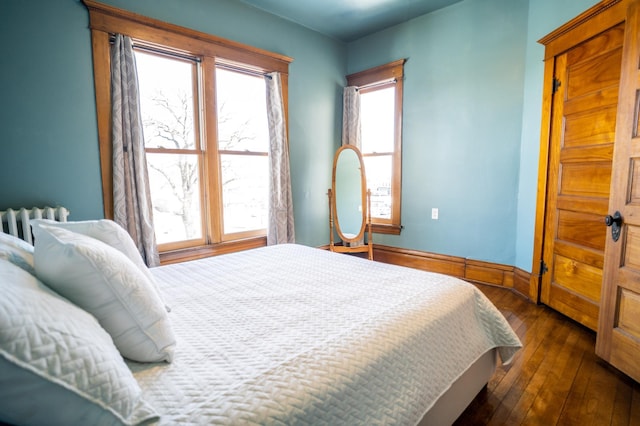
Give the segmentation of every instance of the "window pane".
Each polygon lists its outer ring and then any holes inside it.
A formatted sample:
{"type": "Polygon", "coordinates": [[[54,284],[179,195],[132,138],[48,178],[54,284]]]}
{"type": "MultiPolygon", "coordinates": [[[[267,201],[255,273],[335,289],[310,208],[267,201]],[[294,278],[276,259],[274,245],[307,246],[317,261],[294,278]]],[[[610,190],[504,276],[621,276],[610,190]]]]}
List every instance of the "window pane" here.
{"type": "Polygon", "coordinates": [[[147,152],[147,158],[156,237],[158,244],[202,238],[202,227],[200,199],[200,187],[197,155],[155,154],[147,152]]]}
{"type": "Polygon", "coordinates": [[[391,217],[392,200],[391,193],[392,171],[392,155],[384,155],[380,156],[367,156],[363,157],[367,179],[367,186],[371,193],[371,216],[375,218],[390,219],[391,217]]]}
{"type": "Polygon", "coordinates": [[[225,234],[263,229],[266,229],[268,202],[268,157],[252,155],[221,155],[221,163],[223,192],[224,230],[225,234]]]}
{"type": "Polygon", "coordinates": [[[367,92],[361,94],[361,126],[362,148],[362,153],[388,153],[393,152],[394,148],[395,94],[395,87],[388,87],[383,89],[367,92]]]}
{"type": "Polygon", "coordinates": [[[218,68],[216,72],[217,106],[218,110],[218,130],[219,150],[226,150],[264,152],[268,152],[268,128],[266,110],[266,89],[263,77],[250,75],[218,68]]]}
{"type": "Polygon", "coordinates": [[[140,91],[141,110],[144,128],[145,146],[149,148],[188,149],[195,149],[194,118],[193,80],[194,62],[150,54],[137,50],[135,52],[140,91]]]}

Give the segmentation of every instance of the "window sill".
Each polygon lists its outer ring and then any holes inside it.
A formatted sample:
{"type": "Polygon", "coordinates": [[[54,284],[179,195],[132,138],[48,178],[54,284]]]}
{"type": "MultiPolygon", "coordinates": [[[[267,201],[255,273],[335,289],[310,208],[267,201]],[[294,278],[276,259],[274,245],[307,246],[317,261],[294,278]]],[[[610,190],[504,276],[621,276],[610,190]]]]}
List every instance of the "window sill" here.
{"type": "Polygon", "coordinates": [[[388,224],[376,224],[372,224],[372,229],[373,233],[382,234],[396,235],[400,235],[402,229],[402,225],[388,224]]]}
{"type": "Polygon", "coordinates": [[[266,246],[266,237],[257,237],[200,246],[162,252],[160,254],[160,261],[161,265],[176,263],[236,252],[266,246]]]}

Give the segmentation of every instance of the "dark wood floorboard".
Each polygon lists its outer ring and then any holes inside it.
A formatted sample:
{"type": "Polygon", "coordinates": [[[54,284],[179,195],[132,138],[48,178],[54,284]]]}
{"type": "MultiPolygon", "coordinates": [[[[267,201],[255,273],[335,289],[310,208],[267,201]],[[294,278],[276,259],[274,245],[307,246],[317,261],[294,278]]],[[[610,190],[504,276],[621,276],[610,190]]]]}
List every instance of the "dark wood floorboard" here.
{"type": "Polygon", "coordinates": [[[510,365],[499,367],[487,386],[474,400],[454,425],[565,425],[588,426],[619,425],[640,426],[640,385],[601,360],[595,354],[595,333],[546,306],[534,304],[508,289],[484,285],[476,285],[500,310],[523,342],[523,349],[519,351],[510,365]]]}

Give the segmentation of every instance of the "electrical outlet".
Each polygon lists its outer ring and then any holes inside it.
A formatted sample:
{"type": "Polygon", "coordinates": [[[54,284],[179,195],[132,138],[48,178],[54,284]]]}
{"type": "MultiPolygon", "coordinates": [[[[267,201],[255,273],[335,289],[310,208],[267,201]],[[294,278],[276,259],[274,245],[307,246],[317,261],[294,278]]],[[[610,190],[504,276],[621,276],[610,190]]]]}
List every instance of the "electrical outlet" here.
{"type": "Polygon", "coordinates": [[[431,218],[434,220],[438,220],[439,216],[439,209],[437,208],[432,208],[431,213],[431,218]]]}

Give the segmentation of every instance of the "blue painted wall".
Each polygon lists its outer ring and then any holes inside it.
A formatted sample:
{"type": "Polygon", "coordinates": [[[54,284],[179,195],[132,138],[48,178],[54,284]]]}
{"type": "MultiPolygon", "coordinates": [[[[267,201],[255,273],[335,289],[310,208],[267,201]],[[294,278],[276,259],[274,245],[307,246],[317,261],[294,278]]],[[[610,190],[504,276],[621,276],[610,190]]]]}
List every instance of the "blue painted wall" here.
{"type": "Polygon", "coordinates": [[[0,75],[0,210],[10,207],[53,205],[63,205],[70,208],[74,217],[79,219],[101,217],[103,213],[98,151],[91,46],[86,8],[76,1],[42,1],[24,2],[11,0],[0,2],[0,42],[2,46],[0,75]]]}
{"type": "Polygon", "coordinates": [[[515,258],[518,183],[528,0],[467,0],[349,44],[348,71],[353,72],[401,58],[406,58],[403,112],[403,165],[402,224],[404,228],[400,236],[377,236],[375,241],[389,245],[513,265],[515,258]],[[431,220],[431,208],[439,208],[439,220],[431,220]]]}
{"type": "MultiPolygon", "coordinates": [[[[2,65],[0,69],[0,91],[2,102],[0,117],[0,210],[27,205],[61,204],[69,207],[75,220],[103,217],[90,35],[87,10],[79,0],[41,0],[31,1],[9,0],[0,2],[0,32],[2,47],[2,65]]],[[[296,230],[299,242],[311,245],[327,244],[328,238],[328,206],[326,192],[330,185],[333,153],[340,139],[341,119],[341,90],[346,72],[346,45],[233,0],[168,0],[160,2],[153,0],[107,0],[103,3],[293,57],[289,83],[290,138],[296,230]]]]}
{"type": "MultiPolygon", "coordinates": [[[[379,243],[513,265],[531,271],[542,89],[543,49],[536,40],[597,2],[593,0],[467,0],[346,45],[232,0],[104,0],[107,4],[293,57],[290,73],[290,144],[297,240],[303,244],[320,245],[328,243],[326,191],[330,184],[332,158],[341,136],[341,88],[346,74],[407,57],[405,87],[402,221],[405,228],[401,236],[375,236],[379,243]],[[440,208],[440,220],[430,220],[431,207],[440,208]]],[[[0,69],[0,209],[29,205],[59,204],[71,207],[73,220],[103,217],[88,13],[79,0],[0,1],[0,33],[3,53],[0,69]]]]}

